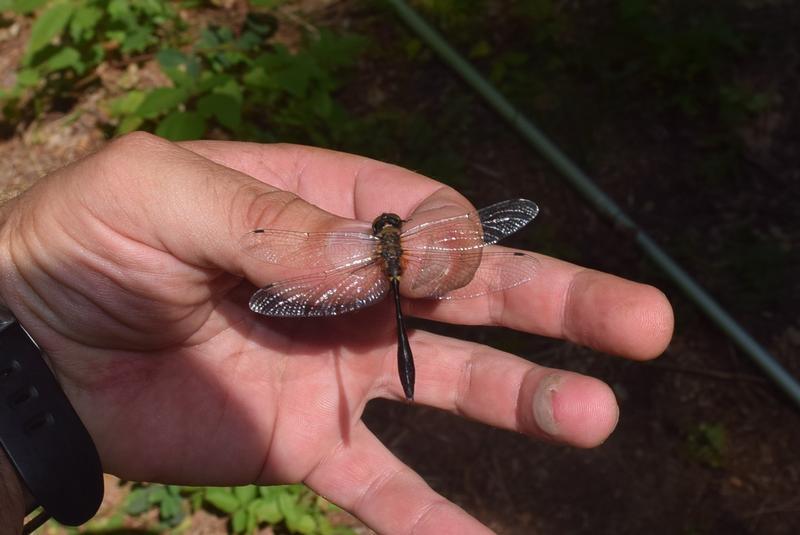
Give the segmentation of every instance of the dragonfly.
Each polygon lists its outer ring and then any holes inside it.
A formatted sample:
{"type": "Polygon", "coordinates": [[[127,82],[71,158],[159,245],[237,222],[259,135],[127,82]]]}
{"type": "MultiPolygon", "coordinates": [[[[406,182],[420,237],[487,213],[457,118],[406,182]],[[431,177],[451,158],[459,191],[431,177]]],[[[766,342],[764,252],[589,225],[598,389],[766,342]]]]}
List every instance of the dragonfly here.
{"type": "Polygon", "coordinates": [[[300,274],[268,284],[255,292],[248,303],[252,311],[266,316],[287,318],[330,317],[352,312],[377,303],[392,293],[397,327],[397,363],[400,382],[407,401],[414,401],[415,367],[400,300],[401,286],[414,296],[440,300],[466,299],[512,288],[530,281],[536,274],[540,262],[530,253],[509,250],[494,244],[530,223],[538,213],[538,206],[528,199],[514,199],[497,203],[482,209],[427,221],[424,213],[405,221],[395,213],[382,213],[370,223],[358,222],[339,232],[310,232],[264,228],[252,230],[242,237],[240,246],[245,253],[260,261],[290,268],[300,274]]]}

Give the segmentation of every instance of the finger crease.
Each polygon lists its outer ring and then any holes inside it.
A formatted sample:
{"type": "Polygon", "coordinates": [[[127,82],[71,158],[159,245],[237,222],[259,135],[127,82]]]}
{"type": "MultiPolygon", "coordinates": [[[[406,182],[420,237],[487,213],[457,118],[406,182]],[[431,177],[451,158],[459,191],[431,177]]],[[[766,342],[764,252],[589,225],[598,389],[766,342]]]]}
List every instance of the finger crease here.
{"type": "Polygon", "coordinates": [[[569,310],[575,287],[578,278],[582,275],[590,270],[582,269],[573,275],[561,301],[559,314],[560,320],[560,337],[572,340],[577,341],[575,337],[570,337],[569,318],[569,310]]]}
{"type": "Polygon", "coordinates": [[[453,404],[454,409],[459,416],[464,416],[465,412],[462,408],[464,404],[464,400],[467,399],[469,393],[472,388],[476,359],[477,347],[473,347],[469,355],[462,368],[461,374],[458,382],[458,386],[455,390],[453,404]]]}
{"type": "Polygon", "coordinates": [[[356,500],[353,507],[353,511],[359,511],[362,504],[367,502],[367,498],[371,496],[375,496],[401,473],[403,472],[403,469],[393,470],[387,471],[373,479],[359,496],[356,500]]]}
{"type": "Polygon", "coordinates": [[[435,511],[443,507],[445,508],[450,506],[450,503],[445,500],[440,498],[440,499],[431,502],[425,506],[420,514],[411,525],[410,533],[413,534],[421,527],[426,519],[432,516],[435,511]]]}

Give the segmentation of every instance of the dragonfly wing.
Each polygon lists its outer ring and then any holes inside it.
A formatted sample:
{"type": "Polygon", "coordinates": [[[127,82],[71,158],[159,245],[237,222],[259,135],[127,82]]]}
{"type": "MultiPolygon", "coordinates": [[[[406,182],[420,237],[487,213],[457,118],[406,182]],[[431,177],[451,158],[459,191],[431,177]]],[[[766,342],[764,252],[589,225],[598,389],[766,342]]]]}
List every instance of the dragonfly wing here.
{"type": "Polygon", "coordinates": [[[479,217],[483,231],[483,241],[488,244],[494,244],[506,237],[516,232],[533,220],[538,213],[539,209],[535,203],[526,199],[514,199],[497,203],[481,209],[478,212],[479,217]]]}
{"type": "Polygon", "coordinates": [[[290,267],[308,268],[317,271],[328,271],[338,268],[362,264],[372,257],[378,244],[378,239],[370,234],[363,232],[348,232],[314,233],[272,229],[256,229],[243,236],[240,241],[240,249],[253,258],[269,263],[290,267]]]}
{"type": "Polygon", "coordinates": [[[479,249],[456,254],[433,251],[408,255],[403,276],[408,286],[414,295],[421,295],[436,299],[457,299],[477,297],[490,293],[505,290],[525,283],[535,277],[540,265],[539,260],[530,253],[502,250],[495,250],[495,246],[490,246],[485,249],[479,249]]]}
{"type": "Polygon", "coordinates": [[[412,226],[401,235],[404,250],[413,251],[467,251],[481,248],[487,245],[494,244],[525,226],[534,219],[538,212],[537,204],[525,199],[515,199],[501,202],[479,210],[414,225],[414,220],[408,221],[412,226]]]}
{"type": "MultiPolygon", "coordinates": [[[[472,212],[421,223],[400,234],[403,251],[414,251],[422,254],[426,251],[450,251],[454,252],[478,249],[486,245],[483,239],[483,232],[480,222],[478,212],[472,212]]],[[[414,220],[408,222],[413,224],[414,220]]]]}
{"type": "Polygon", "coordinates": [[[378,264],[374,262],[356,267],[347,267],[320,274],[284,280],[265,286],[254,293],[249,302],[251,310],[264,315],[276,317],[305,317],[334,316],[357,310],[375,303],[382,299],[388,291],[389,285],[378,264]]]}

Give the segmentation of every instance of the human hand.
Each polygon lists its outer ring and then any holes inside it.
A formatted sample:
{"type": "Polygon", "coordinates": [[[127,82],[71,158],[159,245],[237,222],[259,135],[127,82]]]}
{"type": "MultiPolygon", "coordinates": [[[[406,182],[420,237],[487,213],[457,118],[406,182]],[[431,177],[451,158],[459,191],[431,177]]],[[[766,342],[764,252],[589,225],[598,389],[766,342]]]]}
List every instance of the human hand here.
{"type": "MultiPolygon", "coordinates": [[[[472,206],[452,189],[408,171],[360,157],[305,147],[218,142],[173,144],[145,134],[132,134],[109,144],[104,149],[45,178],[4,209],[0,240],[0,296],[47,354],[61,384],[96,443],[105,470],[126,479],[200,485],[269,484],[301,481],[383,533],[477,533],[487,530],[461,509],[439,496],[386,449],[359,419],[368,400],[377,397],[404,399],[396,373],[394,324],[391,314],[368,310],[323,320],[281,320],[255,315],[245,305],[256,285],[276,279],[280,268],[256,261],[239,251],[239,238],[254,227],[277,227],[324,231],[335,230],[344,217],[368,221],[383,210],[406,216],[415,211],[472,206]]],[[[542,367],[491,348],[418,330],[410,334],[417,367],[417,401],[500,427],[585,448],[601,443],[615,427],[618,411],[611,389],[594,378],[542,367]]],[[[669,303],[657,289],[540,256],[541,270],[531,282],[498,294],[443,305],[406,299],[405,313],[447,322],[497,325],[569,340],[636,360],[660,355],[671,337],[673,318],[669,303]]]]}

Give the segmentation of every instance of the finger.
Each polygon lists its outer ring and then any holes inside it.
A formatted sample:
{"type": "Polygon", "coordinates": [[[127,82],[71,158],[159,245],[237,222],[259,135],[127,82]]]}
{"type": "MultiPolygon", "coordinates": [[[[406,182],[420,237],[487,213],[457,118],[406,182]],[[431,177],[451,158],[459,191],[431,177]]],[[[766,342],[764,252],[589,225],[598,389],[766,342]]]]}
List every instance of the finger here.
{"type": "MultiPolygon", "coordinates": [[[[579,447],[594,447],[606,440],[616,426],[619,410],[612,390],[604,383],[596,379],[571,372],[539,366],[513,355],[479,344],[454,339],[422,331],[415,331],[411,337],[417,373],[415,402],[443,409],[494,426],[579,447]]],[[[391,366],[387,366],[384,383],[394,396],[402,398],[403,394],[391,366]]]]}
{"type": "Polygon", "coordinates": [[[319,494],[354,514],[378,533],[426,535],[424,534],[487,534],[491,532],[464,511],[432,490],[421,477],[400,461],[360,422],[351,434],[349,442],[343,442],[308,475],[304,482],[319,494]]]}
{"type": "MultiPolygon", "coordinates": [[[[674,320],[671,306],[663,293],[651,286],[635,283],[546,257],[541,257],[542,268],[533,280],[514,289],[480,298],[435,304],[418,300],[406,304],[418,316],[456,323],[499,325],[553,337],[563,338],[603,351],[637,359],[652,358],[662,353],[671,338],[674,320]]],[[[398,167],[356,156],[292,145],[264,145],[223,142],[190,142],[184,146],[214,161],[287,189],[331,212],[368,221],[382,211],[393,211],[405,217],[412,212],[419,213],[435,208],[447,216],[454,207],[470,209],[469,204],[455,191],[427,178],[398,167]],[[341,188],[338,193],[330,187],[331,181],[341,188]]]]}
{"type": "Polygon", "coordinates": [[[413,212],[453,208],[456,214],[474,209],[469,202],[455,190],[429,178],[400,167],[360,156],[317,148],[287,144],[263,144],[215,141],[190,141],[180,145],[216,163],[241,172],[286,191],[291,191],[311,203],[339,216],[371,221],[382,212],[394,212],[405,218],[413,212]]]}
{"type": "Polygon", "coordinates": [[[562,338],[602,351],[636,359],[654,358],[663,352],[671,339],[674,322],[672,309],[665,295],[656,288],[592,270],[542,255],[536,255],[540,263],[534,277],[526,283],[502,292],[497,292],[476,298],[448,301],[408,300],[404,305],[409,314],[451,323],[501,326],[551,337],[562,338]]]}

